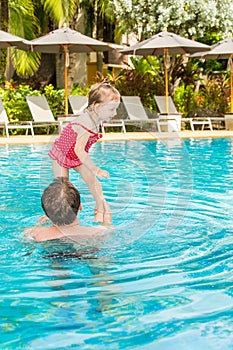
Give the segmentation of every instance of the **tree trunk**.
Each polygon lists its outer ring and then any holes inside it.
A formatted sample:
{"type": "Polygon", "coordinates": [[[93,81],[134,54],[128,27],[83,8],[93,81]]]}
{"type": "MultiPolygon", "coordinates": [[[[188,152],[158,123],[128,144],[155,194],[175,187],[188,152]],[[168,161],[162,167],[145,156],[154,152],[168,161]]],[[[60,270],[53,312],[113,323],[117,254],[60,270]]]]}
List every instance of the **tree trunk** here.
{"type": "Polygon", "coordinates": [[[8,7],[8,0],[1,0],[1,9],[0,14],[1,30],[6,31],[8,31],[9,16],[8,7]]]}
{"type": "MultiPolygon", "coordinates": [[[[8,10],[8,0],[1,0],[0,22],[0,29],[7,32],[8,30],[9,15],[8,10]]],[[[6,77],[6,68],[9,57],[8,50],[6,49],[1,49],[0,62],[0,83],[5,83],[6,77]]]]}

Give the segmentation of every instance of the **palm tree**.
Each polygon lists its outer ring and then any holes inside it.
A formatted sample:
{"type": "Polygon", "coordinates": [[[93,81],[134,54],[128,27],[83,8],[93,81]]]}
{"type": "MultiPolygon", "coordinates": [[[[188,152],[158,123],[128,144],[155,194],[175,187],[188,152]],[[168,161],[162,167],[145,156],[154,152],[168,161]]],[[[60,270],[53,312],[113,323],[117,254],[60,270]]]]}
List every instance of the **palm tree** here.
{"type": "Polygon", "coordinates": [[[0,15],[1,29],[5,31],[7,30],[7,25],[9,21],[8,4],[8,0],[1,0],[1,8],[0,15]]]}
{"type": "MultiPolygon", "coordinates": [[[[7,31],[7,26],[9,18],[8,13],[8,0],[1,0],[0,17],[0,26],[1,30],[6,31],[7,31]]],[[[7,59],[7,50],[3,50],[2,48],[0,58],[0,79],[2,82],[3,78],[3,70],[5,70],[6,63],[7,59]]]]}
{"type": "MultiPolygon", "coordinates": [[[[60,27],[65,24],[69,24],[70,19],[73,17],[78,6],[78,0],[58,0],[54,1],[48,0],[1,0],[1,28],[6,31],[9,29],[11,33],[30,40],[48,32],[56,26],[60,27]]],[[[24,76],[25,77],[33,75],[40,65],[40,54],[22,51],[13,49],[11,55],[12,61],[18,75],[24,76]]]]}

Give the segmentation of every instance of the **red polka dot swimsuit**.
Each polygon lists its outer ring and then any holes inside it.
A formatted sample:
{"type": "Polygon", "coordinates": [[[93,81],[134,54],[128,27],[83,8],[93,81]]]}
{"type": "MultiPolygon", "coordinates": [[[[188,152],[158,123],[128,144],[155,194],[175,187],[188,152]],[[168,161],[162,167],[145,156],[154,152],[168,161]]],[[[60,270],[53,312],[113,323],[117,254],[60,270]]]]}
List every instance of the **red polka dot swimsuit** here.
{"type": "Polygon", "coordinates": [[[60,135],[56,140],[53,145],[49,153],[49,155],[52,159],[56,160],[59,165],[66,168],[73,168],[82,165],[82,163],[76,154],[74,150],[77,139],[78,134],[74,130],[72,127],[74,125],[78,125],[85,129],[91,134],[92,134],[89,138],[84,151],[88,152],[90,148],[96,141],[102,137],[102,135],[95,133],[84,126],[76,122],[71,122],[63,129],[60,135]]]}

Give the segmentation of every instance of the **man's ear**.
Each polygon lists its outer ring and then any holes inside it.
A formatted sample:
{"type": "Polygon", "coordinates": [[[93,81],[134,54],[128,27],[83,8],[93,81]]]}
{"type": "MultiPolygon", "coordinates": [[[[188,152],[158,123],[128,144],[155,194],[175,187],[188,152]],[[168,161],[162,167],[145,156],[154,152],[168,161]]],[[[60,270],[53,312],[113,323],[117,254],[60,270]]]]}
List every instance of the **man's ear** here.
{"type": "Polygon", "coordinates": [[[79,210],[82,210],[82,204],[80,202],[79,210]]]}

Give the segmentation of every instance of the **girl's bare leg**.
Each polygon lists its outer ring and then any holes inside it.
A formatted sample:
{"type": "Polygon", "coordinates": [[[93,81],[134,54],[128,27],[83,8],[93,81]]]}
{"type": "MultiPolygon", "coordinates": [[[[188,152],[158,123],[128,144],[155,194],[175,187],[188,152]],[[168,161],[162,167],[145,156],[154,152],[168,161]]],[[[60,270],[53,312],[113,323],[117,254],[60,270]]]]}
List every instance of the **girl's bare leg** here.
{"type": "Polygon", "coordinates": [[[96,206],[94,216],[94,222],[99,222],[109,224],[111,224],[112,220],[112,216],[110,208],[107,202],[105,201],[103,193],[101,184],[100,183],[93,172],[89,170],[86,166],[82,165],[75,168],[73,169],[80,173],[81,176],[86,183],[88,187],[96,202],[96,206]]]}
{"type": "Polygon", "coordinates": [[[52,166],[54,175],[54,178],[60,177],[64,177],[69,178],[69,169],[63,167],[58,164],[57,161],[53,160],[52,162],[52,166]]]}

